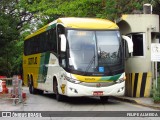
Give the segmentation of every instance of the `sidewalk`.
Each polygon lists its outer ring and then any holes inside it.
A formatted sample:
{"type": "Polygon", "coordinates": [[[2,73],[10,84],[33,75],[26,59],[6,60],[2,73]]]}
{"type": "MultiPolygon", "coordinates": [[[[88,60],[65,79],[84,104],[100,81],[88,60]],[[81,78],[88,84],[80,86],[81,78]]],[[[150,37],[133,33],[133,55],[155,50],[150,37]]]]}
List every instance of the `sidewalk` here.
{"type": "Polygon", "coordinates": [[[112,97],[112,98],[122,101],[132,103],[143,106],[152,108],[157,109],[159,109],[160,111],[160,103],[154,103],[153,99],[151,98],[139,98],[127,97],[123,96],[125,97],[112,97]]]}

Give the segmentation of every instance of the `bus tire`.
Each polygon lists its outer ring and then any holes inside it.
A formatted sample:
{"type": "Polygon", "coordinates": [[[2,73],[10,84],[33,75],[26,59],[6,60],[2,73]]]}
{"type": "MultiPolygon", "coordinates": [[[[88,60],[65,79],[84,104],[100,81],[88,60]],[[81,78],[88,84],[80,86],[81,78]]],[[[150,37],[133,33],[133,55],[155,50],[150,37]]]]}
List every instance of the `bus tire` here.
{"type": "Polygon", "coordinates": [[[100,96],[100,99],[102,103],[108,102],[109,96],[100,96]]]}
{"type": "Polygon", "coordinates": [[[36,89],[36,90],[39,95],[43,95],[44,91],[42,90],[36,89]]]}
{"type": "Polygon", "coordinates": [[[29,81],[29,90],[30,94],[36,94],[36,89],[34,88],[32,76],[31,78],[30,76],[29,81]]]}
{"type": "Polygon", "coordinates": [[[27,78],[27,87],[29,87],[30,81],[30,77],[28,73],[27,78]]]}
{"type": "Polygon", "coordinates": [[[53,83],[53,90],[56,95],[56,100],[58,101],[62,101],[63,97],[62,99],[63,96],[59,94],[58,89],[58,85],[57,80],[54,80],[53,83]]]}

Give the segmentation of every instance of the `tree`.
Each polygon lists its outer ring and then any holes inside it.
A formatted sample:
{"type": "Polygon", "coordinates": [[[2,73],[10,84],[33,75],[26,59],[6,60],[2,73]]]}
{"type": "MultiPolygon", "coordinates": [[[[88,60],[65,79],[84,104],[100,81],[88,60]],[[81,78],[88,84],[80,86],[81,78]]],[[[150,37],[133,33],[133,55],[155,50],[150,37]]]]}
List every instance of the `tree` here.
{"type": "Polygon", "coordinates": [[[160,0],[154,0],[153,3],[153,13],[160,15],[160,8],[159,10],[160,6],[160,0]]]}
{"type": "Polygon", "coordinates": [[[2,75],[11,76],[12,72],[16,69],[17,66],[14,66],[15,62],[16,61],[12,58],[17,57],[17,58],[19,57],[19,53],[14,51],[19,48],[16,47],[16,46],[19,41],[18,41],[20,34],[19,30],[18,32],[18,27],[17,27],[19,22],[16,13],[15,8],[13,7],[14,5],[15,4],[10,1],[12,0],[6,1],[2,0],[0,6],[0,47],[0,67],[1,65],[0,71],[0,75],[2,75]],[[14,10],[15,12],[13,12],[14,10]]]}

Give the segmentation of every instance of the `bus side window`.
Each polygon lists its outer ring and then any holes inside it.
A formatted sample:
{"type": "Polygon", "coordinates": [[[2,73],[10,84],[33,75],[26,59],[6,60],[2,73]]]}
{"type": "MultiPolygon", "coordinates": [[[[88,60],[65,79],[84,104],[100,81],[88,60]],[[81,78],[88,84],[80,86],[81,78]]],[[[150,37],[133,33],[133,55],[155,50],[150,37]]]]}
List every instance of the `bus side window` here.
{"type": "Polygon", "coordinates": [[[48,36],[47,43],[49,51],[54,51],[52,52],[57,53],[57,48],[56,50],[57,46],[56,33],[56,29],[52,29],[48,31],[48,36]]]}

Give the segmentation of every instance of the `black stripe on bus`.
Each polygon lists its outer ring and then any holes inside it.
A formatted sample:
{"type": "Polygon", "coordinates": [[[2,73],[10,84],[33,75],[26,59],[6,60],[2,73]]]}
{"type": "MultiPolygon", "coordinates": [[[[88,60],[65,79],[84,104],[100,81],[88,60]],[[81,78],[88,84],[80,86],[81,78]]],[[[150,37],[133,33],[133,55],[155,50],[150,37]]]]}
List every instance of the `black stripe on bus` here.
{"type": "Polygon", "coordinates": [[[146,84],[147,73],[143,73],[141,86],[140,93],[140,97],[144,97],[145,88],[146,84]]]}

